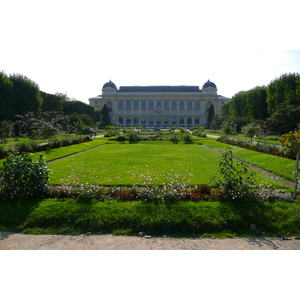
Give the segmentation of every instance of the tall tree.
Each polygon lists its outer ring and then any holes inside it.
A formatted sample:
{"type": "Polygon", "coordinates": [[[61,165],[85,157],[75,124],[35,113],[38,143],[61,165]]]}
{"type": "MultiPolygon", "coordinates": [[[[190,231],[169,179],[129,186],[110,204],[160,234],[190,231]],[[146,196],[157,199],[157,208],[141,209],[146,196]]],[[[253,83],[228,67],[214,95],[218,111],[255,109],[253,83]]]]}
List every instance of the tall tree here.
{"type": "Polygon", "coordinates": [[[46,111],[53,111],[62,112],[63,110],[63,101],[65,101],[63,97],[58,95],[49,94],[41,91],[41,95],[43,99],[41,110],[41,111],[45,112],[46,111]]]}
{"type": "Polygon", "coordinates": [[[105,128],[107,126],[111,125],[111,117],[109,115],[109,110],[106,104],[105,104],[102,109],[101,113],[101,117],[100,126],[101,128],[105,128]]]}
{"type": "Polygon", "coordinates": [[[12,90],[13,106],[15,113],[19,115],[23,115],[30,111],[37,115],[40,111],[42,103],[42,99],[39,88],[38,84],[33,81],[25,76],[18,74],[14,74],[9,77],[13,84],[12,90]]]}
{"type": "Polygon", "coordinates": [[[91,106],[80,101],[76,101],[78,100],[74,101],[64,101],[63,104],[63,111],[65,115],[69,115],[69,116],[75,113],[79,114],[77,115],[82,115],[86,114],[90,116],[94,123],[95,121],[95,108],[91,106]]]}
{"type": "Polygon", "coordinates": [[[268,118],[265,122],[265,125],[268,130],[272,132],[277,132],[281,134],[287,133],[288,132],[293,131],[298,128],[300,128],[300,106],[285,105],[287,104],[283,103],[281,103],[277,108],[271,116],[272,117],[268,118]]]}
{"type": "Polygon", "coordinates": [[[7,120],[12,120],[15,113],[13,106],[12,91],[13,84],[11,80],[7,77],[5,73],[1,72],[0,73],[0,121],[7,120]]]}
{"type": "Polygon", "coordinates": [[[267,88],[267,95],[268,111],[271,115],[282,102],[288,105],[293,105],[300,106],[300,75],[295,73],[290,73],[288,74],[284,74],[270,83],[267,88]]]}
{"type": "Polygon", "coordinates": [[[207,119],[207,127],[210,128],[212,120],[215,114],[214,110],[214,106],[211,104],[209,108],[207,110],[208,114],[207,119]]]}

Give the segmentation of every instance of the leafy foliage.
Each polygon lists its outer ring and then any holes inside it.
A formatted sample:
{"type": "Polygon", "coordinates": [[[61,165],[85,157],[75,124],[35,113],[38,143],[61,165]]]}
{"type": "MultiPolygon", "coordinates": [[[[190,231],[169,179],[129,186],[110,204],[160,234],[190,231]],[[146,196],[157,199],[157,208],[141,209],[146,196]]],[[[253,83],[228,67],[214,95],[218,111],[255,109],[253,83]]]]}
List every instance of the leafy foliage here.
{"type": "Polygon", "coordinates": [[[111,125],[111,117],[109,115],[109,111],[107,105],[105,104],[102,109],[101,113],[101,117],[99,118],[101,118],[100,125],[101,128],[105,128],[107,126],[111,125]]]}
{"type": "Polygon", "coordinates": [[[268,111],[270,114],[274,113],[277,108],[281,103],[285,103],[287,105],[300,106],[300,74],[290,73],[288,74],[284,74],[270,83],[267,88],[267,95],[268,111]]]}
{"type": "Polygon", "coordinates": [[[23,115],[29,111],[33,112],[34,114],[38,114],[40,111],[42,103],[42,99],[39,88],[38,84],[32,80],[25,76],[20,74],[14,74],[9,77],[13,84],[12,91],[13,106],[15,110],[15,113],[19,115],[23,115]]]}
{"type": "Polygon", "coordinates": [[[213,179],[217,185],[220,192],[221,199],[228,200],[232,200],[239,199],[248,200],[253,198],[253,192],[252,188],[255,183],[254,174],[253,172],[249,172],[247,167],[244,162],[234,163],[232,156],[232,151],[229,147],[222,155],[221,159],[219,163],[219,170],[217,175],[213,179]]]}
{"type": "Polygon", "coordinates": [[[251,145],[252,143],[252,139],[259,131],[259,127],[253,123],[250,124],[245,126],[241,128],[243,133],[246,137],[250,137],[251,141],[251,145]]]}
{"type": "Polygon", "coordinates": [[[298,184],[299,164],[300,156],[300,130],[299,128],[298,132],[292,132],[292,131],[286,134],[284,134],[280,140],[280,141],[284,147],[291,148],[295,151],[296,151],[296,157],[295,174],[295,178],[294,195],[294,199],[296,199],[297,190],[298,184]]]}
{"type": "Polygon", "coordinates": [[[34,162],[32,159],[31,154],[24,154],[16,155],[10,154],[3,163],[3,167],[0,174],[1,190],[3,197],[8,198],[16,198],[41,197],[45,195],[48,189],[49,171],[47,164],[44,160],[42,155],[40,156],[39,161],[34,162]]]}
{"type": "Polygon", "coordinates": [[[211,122],[215,114],[214,108],[215,107],[211,104],[209,108],[207,110],[208,115],[207,118],[207,127],[210,128],[211,128],[211,122]]]}
{"type": "Polygon", "coordinates": [[[225,136],[231,135],[236,133],[236,124],[232,122],[231,122],[228,121],[223,123],[221,128],[222,132],[226,135],[225,136]]]}
{"type": "Polygon", "coordinates": [[[287,105],[284,103],[278,106],[275,110],[271,116],[271,117],[266,120],[265,125],[268,130],[272,132],[277,132],[281,134],[283,134],[290,131],[294,131],[295,129],[299,128],[300,124],[300,106],[287,105]]]}

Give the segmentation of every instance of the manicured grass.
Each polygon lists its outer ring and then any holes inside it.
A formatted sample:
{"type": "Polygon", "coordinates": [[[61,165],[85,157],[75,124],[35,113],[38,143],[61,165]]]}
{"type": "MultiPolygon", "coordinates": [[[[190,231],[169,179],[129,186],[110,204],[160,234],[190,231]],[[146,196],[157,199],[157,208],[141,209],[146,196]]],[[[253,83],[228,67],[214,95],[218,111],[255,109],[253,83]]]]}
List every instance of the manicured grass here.
{"type": "Polygon", "coordinates": [[[208,146],[219,151],[224,152],[227,148],[231,148],[234,157],[238,159],[243,160],[248,163],[256,166],[286,179],[292,181],[294,180],[294,176],[293,172],[295,167],[295,162],[294,160],[266,154],[255,151],[242,148],[211,140],[204,140],[203,143],[208,146]]]}
{"type": "Polygon", "coordinates": [[[36,159],[42,154],[45,157],[46,161],[49,161],[67,156],[73,154],[88,150],[101,145],[108,143],[108,141],[107,140],[99,139],[94,139],[94,140],[87,142],[82,143],[63,147],[52,149],[48,151],[44,151],[38,152],[33,154],[33,158],[36,159]]]}
{"type": "MultiPolygon", "coordinates": [[[[45,158],[46,161],[49,161],[67,156],[73,154],[93,148],[111,142],[106,139],[94,139],[93,141],[87,142],[82,143],[68,146],[52,149],[48,151],[42,151],[34,153],[33,154],[33,160],[38,160],[40,155],[42,154],[45,158]]],[[[3,164],[4,159],[0,159],[0,168],[3,164]]]]}
{"type": "Polygon", "coordinates": [[[94,234],[121,234],[136,235],[140,230],[148,234],[158,236],[166,235],[171,236],[204,237],[214,236],[219,238],[228,237],[243,236],[247,237],[254,236],[299,236],[300,208],[299,203],[290,204],[286,203],[254,203],[242,202],[238,203],[202,202],[181,202],[173,204],[158,204],[142,202],[92,201],[85,202],[74,199],[46,199],[42,200],[25,200],[18,202],[9,202],[0,201],[0,226],[2,230],[35,234],[67,234],[74,233],[78,234],[90,232],[94,234]],[[257,231],[252,232],[249,225],[254,223],[257,227],[257,231]]]}
{"type": "MultiPolygon", "coordinates": [[[[52,184],[63,184],[61,183],[75,184],[84,183],[106,185],[126,185],[130,186],[135,184],[144,185],[154,184],[161,185],[167,180],[174,177],[177,174],[181,174],[180,179],[189,184],[195,186],[201,184],[212,184],[211,179],[218,171],[220,155],[210,150],[196,144],[176,144],[166,143],[162,145],[160,142],[153,143],[125,144],[110,144],[72,157],[68,157],[61,161],[56,161],[48,165],[53,171],[50,178],[52,184]],[[153,178],[157,177],[152,183],[145,179],[142,175],[153,178]]],[[[286,187],[257,172],[256,174],[258,182],[266,182],[266,185],[272,185],[276,187],[286,187]]]]}

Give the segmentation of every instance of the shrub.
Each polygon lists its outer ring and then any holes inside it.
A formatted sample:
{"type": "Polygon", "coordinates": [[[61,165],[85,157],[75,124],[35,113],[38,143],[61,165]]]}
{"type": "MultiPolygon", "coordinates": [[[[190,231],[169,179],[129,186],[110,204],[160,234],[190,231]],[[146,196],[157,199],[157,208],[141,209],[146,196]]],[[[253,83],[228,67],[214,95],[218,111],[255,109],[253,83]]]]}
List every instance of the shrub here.
{"type": "Polygon", "coordinates": [[[129,143],[138,143],[139,139],[139,133],[135,131],[131,131],[131,130],[127,132],[126,133],[126,138],[128,139],[129,143]]]}
{"type": "Polygon", "coordinates": [[[0,174],[1,192],[4,198],[17,198],[40,197],[46,194],[48,190],[47,182],[49,181],[49,170],[47,165],[42,155],[40,156],[39,161],[33,162],[31,155],[26,153],[17,155],[10,154],[6,159],[3,164],[0,174]]]}
{"type": "Polygon", "coordinates": [[[175,133],[171,135],[170,140],[173,144],[178,144],[180,140],[179,137],[179,135],[175,133]]]}
{"type": "Polygon", "coordinates": [[[193,140],[190,133],[184,133],[182,137],[183,140],[185,144],[192,144],[193,142],[193,140]]]}
{"type": "Polygon", "coordinates": [[[28,141],[20,142],[16,143],[15,146],[15,150],[22,153],[23,152],[31,152],[38,151],[39,143],[33,140],[26,140],[28,141]]]}
{"type": "Polygon", "coordinates": [[[2,159],[6,157],[7,155],[7,151],[5,145],[0,144],[0,159],[2,159]]]}
{"type": "Polygon", "coordinates": [[[116,139],[117,141],[122,142],[126,141],[126,137],[124,136],[118,136],[116,139]]]}
{"type": "Polygon", "coordinates": [[[104,137],[107,137],[118,136],[120,132],[121,131],[117,128],[113,128],[115,129],[107,129],[104,133],[104,137]]]}
{"type": "Polygon", "coordinates": [[[236,163],[235,165],[232,156],[232,152],[229,147],[222,155],[219,165],[219,170],[217,175],[213,179],[217,185],[219,190],[218,192],[221,200],[249,200],[253,199],[254,194],[253,187],[255,183],[254,174],[253,172],[249,172],[244,162],[236,163]]]}

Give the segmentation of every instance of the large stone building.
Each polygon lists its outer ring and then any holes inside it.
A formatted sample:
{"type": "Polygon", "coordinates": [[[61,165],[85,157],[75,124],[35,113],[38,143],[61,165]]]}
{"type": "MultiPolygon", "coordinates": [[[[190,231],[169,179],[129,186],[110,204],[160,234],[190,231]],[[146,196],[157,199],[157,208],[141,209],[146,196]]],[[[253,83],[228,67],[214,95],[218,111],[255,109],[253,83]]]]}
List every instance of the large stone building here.
{"type": "Polygon", "coordinates": [[[120,86],[119,88],[111,81],[104,84],[102,90],[102,95],[96,96],[89,99],[90,105],[100,109],[106,104],[110,113],[113,126],[130,127],[134,127],[138,126],[156,128],[182,127],[189,128],[196,126],[202,126],[206,127],[207,123],[208,109],[211,105],[214,107],[214,115],[221,115],[221,106],[229,101],[230,99],[217,94],[217,88],[215,84],[209,80],[203,85],[202,90],[197,86],[120,86]]]}

